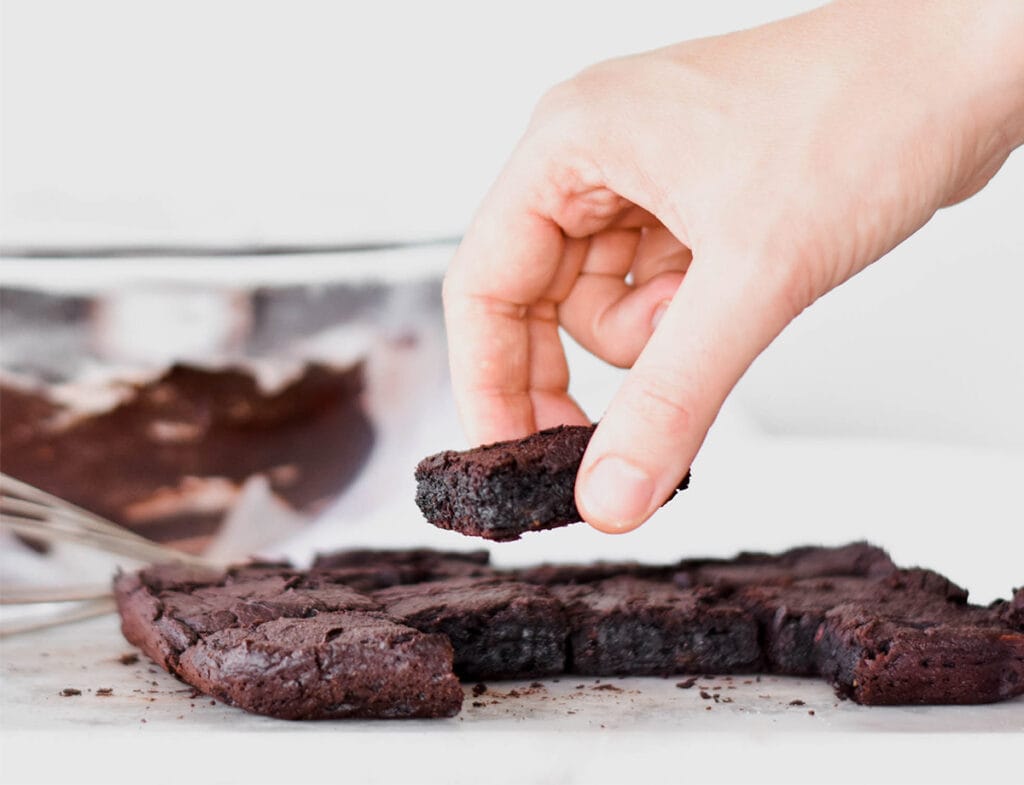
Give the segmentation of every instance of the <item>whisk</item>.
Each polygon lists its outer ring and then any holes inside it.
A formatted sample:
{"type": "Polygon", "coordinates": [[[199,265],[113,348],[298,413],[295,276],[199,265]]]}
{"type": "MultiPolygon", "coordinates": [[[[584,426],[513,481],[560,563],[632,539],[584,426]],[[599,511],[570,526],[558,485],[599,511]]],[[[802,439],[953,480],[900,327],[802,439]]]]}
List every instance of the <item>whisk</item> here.
{"type": "MultiPolygon", "coordinates": [[[[143,563],[173,563],[212,568],[222,566],[208,559],[178,551],[148,540],[123,527],[8,475],[0,473],[0,527],[13,533],[49,544],[67,543],[88,547],[143,563]]],[[[0,628],[0,637],[112,612],[114,605],[109,584],[55,587],[0,587],[0,605],[25,605],[35,603],[75,603],[45,619],[34,619],[6,624],[0,628]]]]}

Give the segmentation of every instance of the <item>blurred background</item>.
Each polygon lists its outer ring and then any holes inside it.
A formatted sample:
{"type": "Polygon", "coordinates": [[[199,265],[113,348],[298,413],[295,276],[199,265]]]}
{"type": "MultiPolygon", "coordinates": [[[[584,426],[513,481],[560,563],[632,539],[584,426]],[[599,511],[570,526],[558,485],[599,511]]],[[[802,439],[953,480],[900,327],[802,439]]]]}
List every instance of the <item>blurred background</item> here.
{"type": "MultiPolygon", "coordinates": [[[[154,538],[225,557],[264,552],[306,559],[313,551],[351,544],[421,544],[464,549],[478,544],[426,525],[413,505],[412,467],[428,452],[465,446],[447,388],[438,286],[453,246],[546,88],[597,60],[762,23],[816,6],[818,2],[618,3],[180,2],[173,4],[8,0],[3,3],[2,164],[0,179],[3,471],[44,486],[154,538]]],[[[1024,581],[1024,323],[1023,154],[1018,151],[983,193],[941,214],[883,261],[809,309],[757,362],[729,401],[695,465],[692,487],[639,532],[614,538],[577,526],[492,548],[496,563],[625,556],[651,559],[868,538],[890,549],[897,560],[941,569],[986,602],[1024,581]]],[[[570,345],[573,392],[596,420],[622,376],[570,345]]],[[[4,570],[22,580],[41,573],[47,556],[5,547],[4,570]]]]}

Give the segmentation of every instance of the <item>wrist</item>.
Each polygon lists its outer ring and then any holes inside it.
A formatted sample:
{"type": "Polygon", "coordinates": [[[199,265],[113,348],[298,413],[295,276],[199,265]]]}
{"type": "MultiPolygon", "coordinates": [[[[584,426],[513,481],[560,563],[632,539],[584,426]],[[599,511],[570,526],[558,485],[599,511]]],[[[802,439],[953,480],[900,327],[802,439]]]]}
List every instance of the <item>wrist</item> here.
{"type": "MultiPolygon", "coordinates": [[[[979,136],[1002,139],[1006,154],[1024,142],[1024,3],[1019,0],[903,0],[897,3],[875,0],[842,0],[837,5],[864,19],[878,32],[890,28],[878,38],[892,49],[897,59],[919,65],[926,84],[919,85],[938,105],[963,118],[979,136]]],[[[908,101],[917,96],[907,94],[908,101]]]]}

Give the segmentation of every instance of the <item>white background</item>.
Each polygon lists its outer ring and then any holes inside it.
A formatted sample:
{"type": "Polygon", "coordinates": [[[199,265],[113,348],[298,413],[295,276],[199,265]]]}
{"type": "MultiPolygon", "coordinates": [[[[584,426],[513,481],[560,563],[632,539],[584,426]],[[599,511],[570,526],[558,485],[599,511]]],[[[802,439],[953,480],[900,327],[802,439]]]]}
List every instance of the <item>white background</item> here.
{"type": "MultiPolygon", "coordinates": [[[[545,88],[598,59],[758,23],[817,5],[797,2],[468,3],[58,2],[5,0],[3,7],[3,95],[0,235],[5,246],[301,243],[451,235],[460,233],[545,88]]],[[[694,488],[646,528],[627,538],[607,538],[577,527],[512,545],[498,557],[510,561],[569,556],[728,553],[742,547],[781,547],[803,541],[839,542],[866,536],[890,548],[897,559],[933,565],[969,585],[984,602],[1024,581],[1024,307],[1024,154],[1016,153],[984,193],[942,214],[887,258],[807,311],[759,361],[735,393],[696,466],[694,488]]],[[[574,351],[574,390],[597,417],[619,376],[574,351]]],[[[755,777],[755,763],[734,756],[733,763],[755,777]]]]}

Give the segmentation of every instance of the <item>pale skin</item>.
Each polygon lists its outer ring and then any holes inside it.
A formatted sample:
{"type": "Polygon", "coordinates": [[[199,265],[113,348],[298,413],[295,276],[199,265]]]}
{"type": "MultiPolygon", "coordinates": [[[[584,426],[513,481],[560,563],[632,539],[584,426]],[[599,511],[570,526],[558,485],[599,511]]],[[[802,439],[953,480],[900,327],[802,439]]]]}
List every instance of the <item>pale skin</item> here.
{"type": "Polygon", "coordinates": [[[473,444],[516,438],[553,425],[591,422],[567,392],[569,376],[558,327],[605,361],[630,370],[601,419],[577,477],[576,502],[585,520],[603,532],[624,533],[646,522],[687,472],[725,398],[756,356],[806,307],[878,259],[925,224],[936,211],[980,191],[1024,138],[1024,3],[1013,0],[904,0],[900,2],[851,0],[755,29],[686,43],[593,66],[550,91],[540,102],[526,132],[477,213],[449,269],[444,288],[452,380],[462,421],[473,444]]]}

